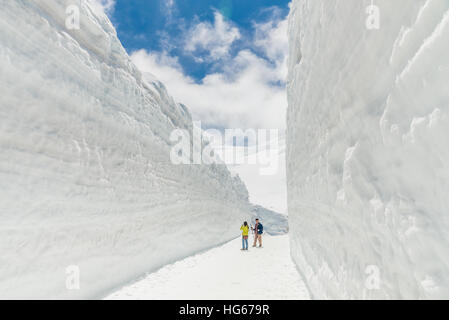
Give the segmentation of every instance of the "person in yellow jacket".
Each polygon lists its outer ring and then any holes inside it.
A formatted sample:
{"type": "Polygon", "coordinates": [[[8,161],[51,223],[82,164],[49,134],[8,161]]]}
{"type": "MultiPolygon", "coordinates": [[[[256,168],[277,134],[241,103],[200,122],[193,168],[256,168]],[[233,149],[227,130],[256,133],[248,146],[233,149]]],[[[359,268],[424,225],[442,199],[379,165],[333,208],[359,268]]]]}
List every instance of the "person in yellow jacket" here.
{"type": "Polygon", "coordinates": [[[247,222],[245,221],[241,227],[240,229],[242,232],[242,249],[240,250],[248,250],[248,241],[249,227],[247,222]]]}

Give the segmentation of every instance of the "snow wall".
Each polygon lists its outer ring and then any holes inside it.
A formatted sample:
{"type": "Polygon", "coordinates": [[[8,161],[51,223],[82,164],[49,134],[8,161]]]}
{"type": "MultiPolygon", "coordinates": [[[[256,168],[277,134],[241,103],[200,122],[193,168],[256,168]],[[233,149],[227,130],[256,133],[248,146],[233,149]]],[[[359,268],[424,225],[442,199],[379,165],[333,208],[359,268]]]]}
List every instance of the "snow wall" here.
{"type": "Polygon", "coordinates": [[[232,178],[225,166],[171,165],[170,158],[171,143],[168,137],[174,128],[192,128],[191,116],[185,107],[174,102],[161,83],[141,74],[131,62],[107,17],[83,0],[80,9],[80,30],[66,29],[66,8],[71,4],[79,5],[81,1],[50,0],[0,0],[0,215],[0,298],[99,298],[113,288],[165,264],[234,238],[243,220],[251,217],[246,188],[239,178],[232,178]],[[78,274],[80,289],[76,290],[78,274]]]}
{"type": "Polygon", "coordinates": [[[386,299],[391,298],[449,298],[449,1],[444,0],[293,0],[289,20],[290,57],[289,55],[287,170],[289,220],[292,255],[314,298],[386,299]]]}
{"type": "Polygon", "coordinates": [[[257,205],[253,205],[251,212],[253,216],[249,223],[253,226],[256,224],[255,219],[258,218],[262,224],[264,228],[264,233],[274,236],[287,234],[289,230],[288,223],[288,216],[282,214],[268,209],[264,207],[257,205]]]}

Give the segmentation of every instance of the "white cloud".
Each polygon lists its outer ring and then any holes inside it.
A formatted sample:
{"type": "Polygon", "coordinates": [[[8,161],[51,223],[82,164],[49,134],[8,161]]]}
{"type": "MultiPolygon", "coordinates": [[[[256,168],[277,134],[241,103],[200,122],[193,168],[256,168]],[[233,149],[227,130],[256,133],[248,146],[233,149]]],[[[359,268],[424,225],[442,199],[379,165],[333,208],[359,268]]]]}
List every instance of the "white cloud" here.
{"type": "Polygon", "coordinates": [[[173,89],[189,86],[194,84],[194,80],[184,74],[181,66],[176,57],[172,57],[163,52],[153,52],[149,53],[144,49],[132,53],[131,57],[135,65],[143,72],[153,74],[156,78],[164,83],[164,85],[168,86],[171,94],[174,95],[173,89]]]}
{"type": "Polygon", "coordinates": [[[192,53],[199,51],[208,51],[210,60],[218,60],[227,56],[232,44],[241,37],[239,30],[233,26],[216,10],[214,13],[214,23],[206,22],[200,22],[189,30],[185,45],[185,50],[192,53]]]}
{"type": "Polygon", "coordinates": [[[263,50],[268,58],[276,63],[281,77],[286,78],[287,76],[287,63],[288,41],[287,33],[288,23],[287,19],[281,20],[274,20],[261,24],[256,24],[255,26],[256,34],[255,45],[263,50]]]}
{"type": "Polygon", "coordinates": [[[273,81],[280,81],[280,71],[265,60],[258,57],[253,53],[247,50],[243,50],[234,58],[230,62],[222,73],[213,73],[206,76],[201,83],[197,83],[191,78],[185,75],[176,59],[169,57],[164,53],[148,53],[143,49],[132,54],[132,60],[141,71],[151,73],[164,83],[176,100],[188,106],[195,118],[215,127],[260,128],[285,128],[285,113],[287,104],[285,90],[282,86],[273,84],[273,81]]]}
{"type": "Polygon", "coordinates": [[[163,3],[165,3],[165,8],[169,11],[167,12],[171,13],[171,11],[173,8],[175,4],[175,1],[173,0],[167,0],[163,3]]]}
{"type": "MultiPolygon", "coordinates": [[[[242,50],[234,57],[219,60],[222,67],[220,72],[211,73],[205,76],[200,83],[196,83],[193,79],[185,74],[177,59],[169,56],[164,52],[149,52],[142,50],[135,52],[131,56],[134,62],[141,71],[151,73],[164,83],[176,100],[188,106],[195,118],[215,127],[260,128],[285,128],[285,119],[287,104],[284,82],[286,75],[287,40],[286,20],[255,25],[257,31],[253,43],[254,47],[261,48],[269,59],[262,58],[248,49],[242,50]]],[[[216,22],[213,30],[228,30],[228,27],[216,27],[225,21],[216,22]]],[[[210,31],[210,27],[203,27],[210,31]]],[[[203,38],[210,38],[209,34],[203,38]]],[[[237,29],[235,33],[240,34],[237,29]]]]}
{"type": "Polygon", "coordinates": [[[93,5],[95,9],[100,10],[106,14],[108,14],[112,13],[115,7],[116,1],[117,0],[89,0],[89,2],[93,5]]]}
{"type": "Polygon", "coordinates": [[[169,22],[172,22],[173,16],[176,10],[176,5],[175,0],[164,0],[162,3],[163,9],[167,18],[169,22]]]}
{"type": "Polygon", "coordinates": [[[175,2],[173,1],[175,0],[166,0],[165,2],[167,7],[171,8],[173,7],[175,2]]]}

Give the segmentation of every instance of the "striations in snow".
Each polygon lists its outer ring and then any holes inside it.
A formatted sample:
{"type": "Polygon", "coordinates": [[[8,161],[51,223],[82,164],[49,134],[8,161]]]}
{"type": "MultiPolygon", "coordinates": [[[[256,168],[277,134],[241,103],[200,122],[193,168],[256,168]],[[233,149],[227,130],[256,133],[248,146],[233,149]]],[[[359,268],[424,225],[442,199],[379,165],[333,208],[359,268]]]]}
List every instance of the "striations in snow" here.
{"type": "Polygon", "coordinates": [[[235,229],[243,219],[251,217],[246,188],[238,177],[232,177],[224,165],[172,165],[170,161],[170,134],[174,128],[191,129],[192,121],[187,108],[174,102],[162,84],[148,75],[142,75],[131,62],[106,15],[85,1],[47,0],[1,1],[0,27],[0,298],[86,298],[99,297],[112,288],[168,263],[229,240],[235,237],[235,229]],[[80,4],[80,30],[68,30],[65,25],[67,5],[80,4]],[[66,285],[72,270],[79,270],[80,290],[68,290],[66,285]]]}
{"type": "Polygon", "coordinates": [[[287,160],[288,205],[292,255],[315,298],[449,298],[449,40],[449,2],[445,0],[379,0],[373,1],[293,0],[289,21],[290,54],[289,58],[287,160]],[[367,28],[367,19],[377,10],[366,10],[373,3],[380,11],[380,30],[367,28]]]}

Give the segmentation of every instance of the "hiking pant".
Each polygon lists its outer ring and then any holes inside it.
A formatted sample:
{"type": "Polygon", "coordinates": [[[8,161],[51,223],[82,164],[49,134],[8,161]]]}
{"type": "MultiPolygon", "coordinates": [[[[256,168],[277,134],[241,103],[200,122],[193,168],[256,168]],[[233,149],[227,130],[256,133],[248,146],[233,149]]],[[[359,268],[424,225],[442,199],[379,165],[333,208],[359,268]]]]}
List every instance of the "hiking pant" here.
{"type": "Polygon", "coordinates": [[[242,236],[242,248],[247,250],[248,248],[248,236],[242,236]]]}
{"type": "Polygon", "coordinates": [[[259,245],[262,246],[262,235],[260,234],[255,234],[254,239],[253,247],[254,246],[256,246],[257,242],[258,241],[259,241],[259,245]]]}

